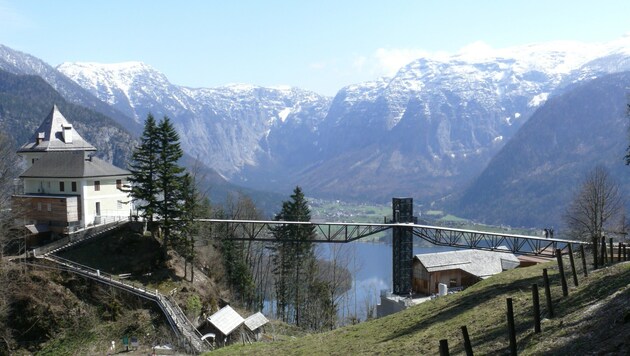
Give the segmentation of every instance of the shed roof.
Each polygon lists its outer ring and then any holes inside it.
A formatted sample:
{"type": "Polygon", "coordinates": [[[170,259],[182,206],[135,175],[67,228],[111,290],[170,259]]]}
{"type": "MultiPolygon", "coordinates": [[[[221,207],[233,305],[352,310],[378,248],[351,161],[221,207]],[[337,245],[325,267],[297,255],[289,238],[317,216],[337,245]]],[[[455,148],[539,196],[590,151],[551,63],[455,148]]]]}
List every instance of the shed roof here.
{"type": "Polygon", "coordinates": [[[67,151],[63,152],[49,152],[34,162],[32,166],[19,176],[22,178],[79,178],[96,177],[119,176],[126,176],[131,174],[129,171],[115,166],[107,162],[96,157],[90,156],[91,152],[77,151],[67,151]]]}
{"type": "Polygon", "coordinates": [[[247,328],[251,331],[255,331],[255,330],[269,322],[269,320],[260,312],[258,312],[248,317],[244,322],[247,328]]]}
{"type": "Polygon", "coordinates": [[[492,275],[502,272],[503,270],[516,268],[520,263],[517,257],[511,252],[502,252],[479,250],[455,250],[455,251],[421,254],[416,255],[415,258],[426,268],[428,272],[434,272],[446,270],[459,269],[466,271],[466,272],[481,278],[486,278],[492,275]]]}
{"type": "Polygon", "coordinates": [[[244,319],[233,309],[228,305],[227,305],[209,317],[207,318],[208,322],[218,329],[222,334],[226,336],[230,334],[237,328],[244,323],[244,319]]]}
{"type": "Polygon", "coordinates": [[[55,104],[51,111],[31,137],[30,140],[19,148],[18,153],[27,152],[74,151],[96,151],[96,148],[82,138],[80,135],[61,113],[55,104]],[[67,132],[64,134],[64,129],[67,132]]]}

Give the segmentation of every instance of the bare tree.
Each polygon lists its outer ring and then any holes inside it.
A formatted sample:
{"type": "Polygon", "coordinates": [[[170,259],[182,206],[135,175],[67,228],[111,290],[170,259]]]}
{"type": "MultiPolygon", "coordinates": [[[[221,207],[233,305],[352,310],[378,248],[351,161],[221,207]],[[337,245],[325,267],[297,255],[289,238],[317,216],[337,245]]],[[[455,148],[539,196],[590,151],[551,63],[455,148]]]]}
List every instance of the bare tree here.
{"type": "Polygon", "coordinates": [[[579,190],[570,204],[564,216],[565,221],[574,238],[588,241],[589,239],[593,244],[594,258],[597,259],[597,244],[604,236],[606,231],[612,231],[614,227],[619,221],[617,218],[621,216],[623,212],[623,199],[618,185],[610,176],[608,170],[604,167],[598,165],[591,171],[586,176],[579,190]]]}
{"type": "Polygon", "coordinates": [[[14,224],[14,215],[15,211],[11,209],[11,194],[14,193],[14,179],[18,176],[19,160],[15,152],[15,147],[13,141],[6,135],[0,132],[0,354],[9,353],[13,343],[12,334],[13,330],[9,327],[8,318],[10,311],[10,299],[12,284],[16,282],[10,272],[11,266],[2,258],[5,249],[8,243],[17,241],[19,238],[19,233],[14,224]]]}

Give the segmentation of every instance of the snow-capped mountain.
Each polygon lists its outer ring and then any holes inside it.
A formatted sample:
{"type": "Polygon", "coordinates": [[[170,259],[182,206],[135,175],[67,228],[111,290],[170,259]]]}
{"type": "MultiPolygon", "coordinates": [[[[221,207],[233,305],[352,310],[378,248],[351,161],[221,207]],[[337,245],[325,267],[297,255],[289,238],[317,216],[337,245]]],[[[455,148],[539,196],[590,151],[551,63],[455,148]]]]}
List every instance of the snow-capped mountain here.
{"type": "Polygon", "coordinates": [[[406,195],[424,197],[446,194],[465,183],[480,172],[492,157],[548,98],[561,92],[568,84],[594,78],[607,73],[630,70],[630,36],[607,44],[586,44],[571,42],[556,42],[493,50],[479,44],[472,45],[456,55],[420,58],[403,67],[393,78],[349,86],[341,90],[334,99],[327,117],[320,129],[322,140],[322,162],[299,176],[299,180],[308,182],[315,190],[333,195],[340,191],[358,197],[379,195],[384,199],[392,195],[406,195]]]}
{"type": "MultiPolygon", "coordinates": [[[[63,63],[57,69],[102,100],[141,123],[149,112],[158,118],[164,115],[170,116],[179,132],[184,150],[216,169],[225,176],[232,178],[247,167],[257,167],[263,163],[280,165],[298,151],[300,156],[305,152],[311,152],[317,141],[317,128],[326,115],[330,101],[327,97],[295,88],[267,88],[243,84],[237,84],[216,88],[189,88],[173,84],[161,73],[145,64],[137,62],[114,64],[78,63],[63,63]],[[285,138],[295,141],[288,147],[285,138]]],[[[268,170],[269,164],[261,169],[268,170]]]]}
{"type": "Polygon", "coordinates": [[[10,48],[0,44],[0,69],[4,70],[10,73],[20,75],[35,75],[41,77],[67,100],[72,103],[83,106],[101,113],[113,119],[132,133],[139,133],[142,127],[135,122],[131,122],[125,115],[98,99],[72,80],[58,71],[53,67],[41,60],[31,55],[10,48]]]}
{"type": "Polygon", "coordinates": [[[284,189],[300,183],[310,193],[338,197],[343,196],[364,199],[387,199],[393,195],[410,195],[419,199],[447,194],[479,173],[493,156],[549,97],[558,94],[569,84],[594,78],[606,73],[630,70],[630,36],[604,45],[568,42],[545,43],[494,50],[477,42],[455,55],[419,58],[400,69],[395,76],[343,87],[333,99],[295,88],[266,88],[249,85],[233,85],[216,88],[188,88],[171,84],[164,75],[141,63],[105,64],[66,63],[57,68],[98,97],[141,122],[149,111],[157,116],[168,115],[175,121],[186,150],[234,181],[246,182],[249,186],[284,189]]]}

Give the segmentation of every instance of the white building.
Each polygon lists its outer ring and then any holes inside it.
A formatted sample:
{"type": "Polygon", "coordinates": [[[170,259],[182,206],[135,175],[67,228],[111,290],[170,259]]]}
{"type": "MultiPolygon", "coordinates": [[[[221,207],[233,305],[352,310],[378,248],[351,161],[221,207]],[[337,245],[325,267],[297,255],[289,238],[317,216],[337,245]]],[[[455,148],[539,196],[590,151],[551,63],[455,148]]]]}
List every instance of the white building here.
{"type": "Polygon", "coordinates": [[[123,188],[127,183],[130,172],[95,157],[96,148],[82,138],[55,106],[28,142],[21,146],[17,152],[25,161],[27,169],[20,176],[23,183],[23,192],[13,197],[13,206],[25,221],[25,225],[34,232],[50,231],[66,233],[75,229],[104,223],[129,217],[131,208],[130,199],[123,188]]]}

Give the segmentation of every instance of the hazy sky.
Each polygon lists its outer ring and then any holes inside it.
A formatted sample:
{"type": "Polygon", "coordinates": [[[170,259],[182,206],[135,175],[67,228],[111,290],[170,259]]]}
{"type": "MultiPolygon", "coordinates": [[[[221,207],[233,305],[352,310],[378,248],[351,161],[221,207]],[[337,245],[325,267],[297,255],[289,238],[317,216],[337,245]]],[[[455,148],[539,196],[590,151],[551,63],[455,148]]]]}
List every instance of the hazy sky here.
{"type": "Polygon", "coordinates": [[[588,42],[608,42],[630,31],[630,1],[532,0],[469,1],[327,0],[246,1],[232,0],[165,1],[157,0],[55,0],[0,0],[0,43],[40,58],[54,66],[67,61],[114,63],[128,61],[143,61],[163,73],[175,84],[196,87],[213,87],[231,83],[247,83],[265,86],[291,85],[333,96],[342,86],[394,74],[398,68],[424,53],[444,52],[453,53],[474,42],[481,41],[494,48],[555,40],[574,40],[588,42]]]}

